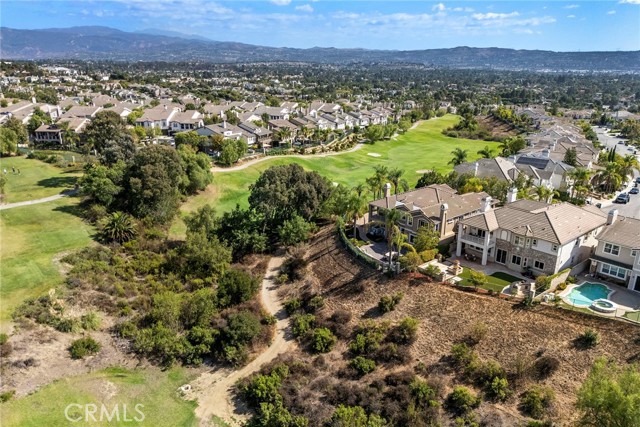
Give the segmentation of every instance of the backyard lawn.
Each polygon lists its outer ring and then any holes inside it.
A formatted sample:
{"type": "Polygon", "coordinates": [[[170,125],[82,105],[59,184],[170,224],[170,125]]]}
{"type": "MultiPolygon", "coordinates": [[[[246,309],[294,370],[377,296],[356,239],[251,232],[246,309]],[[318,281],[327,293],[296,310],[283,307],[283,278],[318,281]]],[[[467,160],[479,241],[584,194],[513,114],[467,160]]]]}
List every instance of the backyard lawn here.
{"type": "MultiPolygon", "coordinates": [[[[379,141],[372,145],[366,144],[357,151],[334,156],[309,158],[276,157],[239,171],[214,173],[214,183],[210,186],[211,190],[192,198],[183,205],[182,210],[186,212],[210,202],[219,213],[231,210],[238,204],[245,208],[248,203],[249,185],[256,181],[261,172],[274,165],[296,163],[308,170],[314,170],[332,181],[351,186],[361,183],[374,173],[373,166],[382,165],[401,168],[405,171],[404,177],[413,188],[424,170],[434,169],[441,172],[451,171],[453,167],[447,163],[452,159],[451,151],[455,148],[468,149],[468,161],[474,160],[480,157],[476,152],[487,145],[494,150],[500,145],[495,142],[480,141],[451,138],[441,134],[442,130],[456,123],[460,118],[452,114],[423,122],[417,127],[400,136],[395,140],[379,141]]],[[[172,229],[172,235],[178,236],[185,230],[181,220],[177,220],[172,229]]]]}
{"type": "MultiPolygon", "coordinates": [[[[26,427],[31,426],[66,427],[70,425],[78,425],[141,426],[160,426],[173,427],[197,425],[194,411],[196,404],[182,399],[177,395],[177,389],[191,380],[193,375],[181,367],[164,371],[157,368],[150,368],[131,370],[120,368],[110,368],[98,372],[62,379],[46,386],[31,395],[4,403],[0,412],[0,424],[4,427],[26,427]],[[120,418],[118,422],[114,417],[109,423],[105,417],[98,423],[83,418],[80,422],[70,422],[65,416],[65,408],[71,404],[81,405],[92,404],[97,405],[96,419],[98,419],[103,404],[110,413],[118,404],[120,418]],[[135,423],[130,418],[142,416],[134,409],[137,403],[145,406],[137,408],[144,414],[144,420],[135,423]],[[124,404],[127,411],[127,422],[123,418],[124,404]]],[[[69,418],[76,420],[85,414],[80,410],[85,406],[73,406],[68,412],[69,418]]]]}
{"type": "MultiPolygon", "coordinates": [[[[482,288],[488,290],[497,292],[501,292],[503,288],[513,282],[523,280],[519,278],[502,272],[496,272],[486,277],[488,278],[488,284],[485,286],[479,286],[482,288]]],[[[469,282],[470,276],[470,269],[465,267],[459,277],[463,278],[462,282],[458,282],[459,285],[473,287],[473,285],[469,282]]]]}
{"type": "Polygon", "coordinates": [[[33,159],[28,159],[24,156],[20,157],[5,157],[0,159],[0,174],[7,170],[4,203],[10,203],[36,199],[52,196],[68,189],[72,189],[77,179],[81,174],[82,170],[81,167],[63,169],[41,161],[33,159]],[[17,169],[14,175],[12,168],[17,169]],[[20,174],[16,174],[19,168],[20,174]]]}
{"type": "Polygon", "coordinates": [[[90,244],[93,228],[76,215],[78,199],[72,198],[64,198],[56,201],[14,208],[0,211],[0,235],[3,236],[0,248],[0,262],[2,266],[0,273],[0,326],[9,319],[14,308],[26,298],[36,296],[61,283],[62,278],[52,261],[53,257],[61,252],[82,248],[90,244]]]}

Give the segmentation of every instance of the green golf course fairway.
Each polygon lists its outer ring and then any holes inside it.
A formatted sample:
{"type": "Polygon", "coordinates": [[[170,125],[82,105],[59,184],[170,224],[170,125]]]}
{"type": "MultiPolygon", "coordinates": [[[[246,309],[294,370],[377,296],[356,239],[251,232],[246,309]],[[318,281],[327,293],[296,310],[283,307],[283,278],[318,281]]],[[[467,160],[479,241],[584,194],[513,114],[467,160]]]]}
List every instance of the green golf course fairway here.
{"type": "Polygon", "coordinates": [[[186,427],[197,426],[194,410],[197,404],[178,397],[177,388],[188,382],[196,375],[182,368],[173,368],[167,371],[150,367],[142,369],[129,370],[121,368],[111,368],[88,374],[60,379],[27,396],[4,403],[0,411],[0,424],[4,427],[28,427],[45,426],[49,427],[92,426],[186,427]],[[111,421],[103,417],[101,422],[97,421],[103,404],[110,414],[117,407],[120,418],[118,422],[114,416],[111,421]],[[95,421],[90,418],[86,420],[85,405],[96,405],[95,421]],[[70,421],[64,413],[68,405],[74,405],[66,412],[70,419],[79,421],[70,421]],[[127,421],[123,420],[125,404],[127,413],[127,421]],[[138,417],[138,421],[132,421],[132,417],[138,417]],[[137,406],[140,412],[136,412],[136,404],[144,406],[137,406]]]}
{"type": "MultiPolygon", "coordinates": [[[[393,140],[379,141],[372,145],[366,144],[356,151],[333,156],[301,158],[291,157],[274,157],[238,171],[222,172],[214,172],[214,182],[205,192],[189,199],[182,207],[182,212],[190,212],[208,203],[213,205],[219,213],[231,210],[239,203],[242,208],[248,205],[249,186],[256,181],[261,172],[275,165],[296,163],[308,170],[316,171],[331,181],[351,186],[364,183],[365,179],[374,173],[374,166],[383,165],[392,168],[399,168],[405,171],[404,177],[412,188],[423,173],[416,172],[431,169],[443,172],[452,170],[452,165],[448,164],[452,157],[451,153],[456,147],[468,151],[468,161],[472,161],[480,157],[477,152],[486,146],[497,151],[499,143],[473,140],[452,138],[441,134],[443,130],[457,123],[461,117],[453,115],[447,115],[421,122],[418,126],[393,140]]],[[[185,226],[179,218],[174,224],[170,233],[176,237],[184,234],[185,226]]]]}

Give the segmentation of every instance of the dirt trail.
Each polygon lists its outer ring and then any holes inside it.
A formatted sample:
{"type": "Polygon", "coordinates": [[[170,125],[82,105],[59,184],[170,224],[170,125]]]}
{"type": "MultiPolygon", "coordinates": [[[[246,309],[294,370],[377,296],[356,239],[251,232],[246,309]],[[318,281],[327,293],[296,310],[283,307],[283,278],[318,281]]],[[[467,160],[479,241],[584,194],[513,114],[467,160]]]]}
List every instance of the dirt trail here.
{"type": "Polygon", "coordinates": [[[293,341],[288,330],[289,326],[283,306],[277,295],[277,285],[275,281],[280,267],[286,256],[273,256],[269,262],[265,276],[262,283],[261,297],[265,309],[277,318],[276,331],[274,338],[270,346],[254,360],[240,370],[224,369],[205,373],[192,382],[192,390],[185,394],[186,399],[197,399],[198,405],[195,412],[202,426],[210,426],[212,416],[216,416],[222,419],[232,427],[239,426],[250,417],[250,412],[234,394],[234,385],[238,380],[258,371],[261,367],[289,349],[293,341]]]}

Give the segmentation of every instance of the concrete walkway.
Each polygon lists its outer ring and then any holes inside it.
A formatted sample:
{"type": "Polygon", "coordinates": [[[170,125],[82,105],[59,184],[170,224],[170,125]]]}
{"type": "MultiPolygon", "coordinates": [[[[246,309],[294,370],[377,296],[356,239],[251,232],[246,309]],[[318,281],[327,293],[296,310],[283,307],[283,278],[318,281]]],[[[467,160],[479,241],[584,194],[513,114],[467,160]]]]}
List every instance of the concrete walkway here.
{"type": "Polygon", "coordinates": [[[31,205],[36,204],[44,203],[57,200],[66,197],[75,195],[77,192],[77,190],[66,190],[61,193],[56,195],[43,198],[25,201],[5,204],[0,204],[0,210],[12,209],[13,208],[31,205]]]}

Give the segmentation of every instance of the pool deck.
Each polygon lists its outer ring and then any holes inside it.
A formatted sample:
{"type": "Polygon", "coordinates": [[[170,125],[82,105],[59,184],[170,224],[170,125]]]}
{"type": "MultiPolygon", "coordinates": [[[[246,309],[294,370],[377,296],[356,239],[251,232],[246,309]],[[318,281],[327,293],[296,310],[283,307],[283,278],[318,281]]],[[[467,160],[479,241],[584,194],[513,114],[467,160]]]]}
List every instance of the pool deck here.
{"type": "Polygon", "coordinates": [[[606,315],[618,317],[622,316],[627,312],[639,311],[640,307],[640,294],[629,290],[623,287],[608,283],[604,283],[596,279],[590,277],[580,276],[580,279],[578,283],[570,285],[563,291],[559,295],[566,304],[575,305],[570,301],[566,297],[570,294],[571,290],[586,283],[599,284],[605,286],[611,291],[606,299],[616,304],[618,309],[614,312],[609,314],[595,311],[584,305],[577,304],[576,307],[584,308],[588,308],[595,313],[602,315],[606,315]]]}

